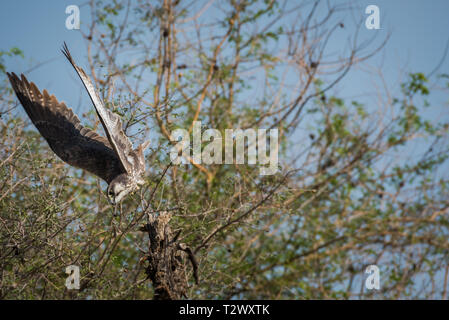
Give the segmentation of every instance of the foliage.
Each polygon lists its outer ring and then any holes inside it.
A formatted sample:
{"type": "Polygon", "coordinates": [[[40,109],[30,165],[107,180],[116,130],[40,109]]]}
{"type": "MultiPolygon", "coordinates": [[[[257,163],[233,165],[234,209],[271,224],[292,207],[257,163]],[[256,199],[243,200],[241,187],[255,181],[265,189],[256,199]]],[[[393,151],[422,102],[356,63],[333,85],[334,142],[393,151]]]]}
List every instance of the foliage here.
{"type": "MultiPolygon", "coordinates": [[[[172,1],[114,1],[91,1],[92,21],[81,31],[88,44],[89,71],[108,105],[124,117],[125,129],[136,145],[149,135],[153,145],[147,156],[149,173],[145,187],[125,201],[115,216],[104,194],[105,184],[87,173],[70,168],[56,157],[19,109],[3,74],[0,101],[2,146],[0,153],[0,297],[8,299],[116,299],[145,299],[153,297],[153,289],[146,277],[144,255],[148,248],[147,238],[139,229],[149,216],[167,211],[172,213],[171,227],[194,250],[199,267],[200,285],[194,283],[191,265],[186,261],[190,286],[187,296],[191,298],[319,299],[324,298],[446,298],[448,272],[448,185],[447,168],[449,124],[445,118],[425,117],[434,91],[423,73],[411,73],[398,92],[387,92],[382,110],[363,101],[347,101],[334,93],[332,88],[344,78],[352,67],[378,51],[376,46],[368,52],[353,33],[352,48],[330,48],[339,55],[328,56],[329,41],[342,26],[340,13],[352,9],[339,6],[328,8],[319,3],[271,1],[229,1],[221,3],[172,1]],[[279,128],[280,169],[274,176],[260,176],[258,165],[211,165],[190,163],[178,166],[170,165],[171,131],[177,128],[190,128],[194,120],[201,120],[203,128],[216,128],[223,133],[226,128],[279,128]],[[382,277],[380,292],[364,292],[365,267],[371,264],[379,265],[382,277]],[[65,288],[65,267],[73,264],[81,267],[81,290],[70,291],[65,288]],[[410,153],[415,149],[421,150],[418,155],[410,153]]],[[[95,123],[93,114],[83,119],[84,123],[95,123]]],[[[448,81],[444,76],[435,81],[448,81]]]]}

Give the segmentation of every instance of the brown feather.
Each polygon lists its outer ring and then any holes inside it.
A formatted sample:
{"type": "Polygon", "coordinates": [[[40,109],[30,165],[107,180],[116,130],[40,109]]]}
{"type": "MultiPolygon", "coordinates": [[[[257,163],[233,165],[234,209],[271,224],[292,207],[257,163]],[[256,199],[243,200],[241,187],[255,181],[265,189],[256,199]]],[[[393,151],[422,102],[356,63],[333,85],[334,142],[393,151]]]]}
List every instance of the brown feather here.
{"type": "Polygon", "coordinates": [[[77,73],[89,95],[99,117],[107,137],[113,149],[116,153],[124,170],[129,174],[134,175],[137,168],[135,161],[136,155],[130,141],[123,131],[121,121],[118,115],[105,108],[103,103],[95,89],[94,85],[83,69],[76,65],[65,42],[62,51],[77,73]]]}
{"type": "Polygon", "coordinates": [[[42,94],[33,82],[29,83],[23,74],[20,79],[15,73],[6,73],[19,100],[33,123],[59,158],[71,165],[88,171],[98,176],[109,183],[116,177],[125,172],[122,167],[120,160],[107,139],[98,135],[98,134],[88,128],[82,126],[77,116],[63,102],[59,102],[54,95],[50,95],[45,89],[42,94]]]}

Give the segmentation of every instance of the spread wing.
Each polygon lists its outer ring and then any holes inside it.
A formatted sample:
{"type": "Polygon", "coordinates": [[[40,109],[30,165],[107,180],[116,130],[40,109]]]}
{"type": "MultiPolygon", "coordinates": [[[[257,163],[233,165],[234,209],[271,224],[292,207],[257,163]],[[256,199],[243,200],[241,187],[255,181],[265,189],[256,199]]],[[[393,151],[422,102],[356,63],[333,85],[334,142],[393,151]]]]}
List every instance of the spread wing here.
{"type": "Polygon", "coordinates": [[[78,117],[62,102],[58,102],[54,95],[50,96],[45,89],[42,94],[33,82],[29,83],[25,76],[22,74],[21,79],[15,74],[6,73],[19,100],[30,118],[40,133],[46,140],[51,148],[60,159],[73,166],[84,169],[98,176],[109,183],[118,175],[124,172],[117,156],[106,139],[100,136],[93,131],[81,125],[78,117]]]}
{"type": "Polygon", "coordinates": [[[130,175],[134,170],[134,162],[132,145],[128,138],[124,133],[122,129],[122,125],[119,116],[106,109],[95,88],[92,82],[83,69],[76,65],[70,53],[66,44],[64,42],[64,46],[62,52],[73,66],[83,83],[90,97],[106,133],[108,139],[110,143],[117,155],[124,170],[130,175]]]}

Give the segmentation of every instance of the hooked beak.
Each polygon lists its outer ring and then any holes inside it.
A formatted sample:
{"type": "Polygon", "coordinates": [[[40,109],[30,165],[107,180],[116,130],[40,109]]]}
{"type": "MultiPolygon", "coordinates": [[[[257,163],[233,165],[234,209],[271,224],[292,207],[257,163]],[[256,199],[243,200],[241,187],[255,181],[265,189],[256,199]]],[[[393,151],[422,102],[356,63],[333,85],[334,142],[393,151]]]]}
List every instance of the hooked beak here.
{"type": "Polygon", "coordinates": [[[109,195],[108,193],[107,197],[108,201],[111,205],[115,205],[116,204],[115,197],[113,195],[109,195]]]}

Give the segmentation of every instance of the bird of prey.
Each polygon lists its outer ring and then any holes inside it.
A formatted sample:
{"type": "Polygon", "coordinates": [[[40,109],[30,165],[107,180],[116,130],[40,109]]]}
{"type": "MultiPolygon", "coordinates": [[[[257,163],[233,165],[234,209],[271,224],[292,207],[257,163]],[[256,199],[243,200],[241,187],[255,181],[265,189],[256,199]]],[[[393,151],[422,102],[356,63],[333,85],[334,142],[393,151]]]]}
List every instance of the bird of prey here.
{"type": "Polygon", "coordinates": [[[23,74],[19,77],[13,73],[6,73],[18,98],[32,122],[48,143],[53,152],[61,159],[72,166],[86,170],[108,182],[107,194],[109,201],[115,205],[131,192],[136,191],[144,182],[145,165],[143,152],[150,142],[145,142],[135,149],[122,129],[122,125],[119,116],[106,109],[92,82],[83,69],[76,65],[65,42],[62,51],[76,71],[89,95],[106,134],[106,138],[99,135],[91,129],[82,126],[78,117],[63,102],[59,102],[54,95],[50,95],[44,88],[42,94],[33,82],[29,82],[23,74]]]}

